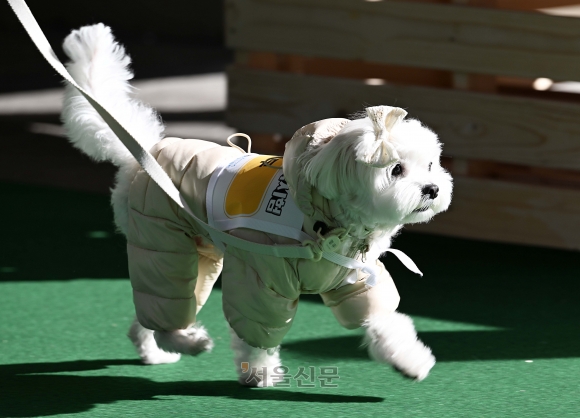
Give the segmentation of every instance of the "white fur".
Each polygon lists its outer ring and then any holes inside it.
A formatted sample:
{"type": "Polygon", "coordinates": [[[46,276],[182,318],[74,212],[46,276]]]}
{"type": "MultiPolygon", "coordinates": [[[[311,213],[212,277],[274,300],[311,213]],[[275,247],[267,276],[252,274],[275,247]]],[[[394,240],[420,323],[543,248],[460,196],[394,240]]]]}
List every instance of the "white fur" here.
{"type": "Polygon", "coordinates": [[[435,364],[435,359],[430,350],[418,338],[412,320],[407,316],[398,312],[394,312],[386,316],[374,316],[368,319],[364,325],[366,329],[364,344],[368,347],[369,357],[378,362],[389,363],[406,375],[419,381],[424,379],[435,364]]]}
{"type": "Polygon", "coordinates": [[[358,143],[375,134],[371,122],[367,117],[350,122],[340,131],[333,140],[311,148],[300,158],[308,179],[324,197],[335,201],[344,208],[350,222],[376,230],[391,230],[408,223],[426,222],[432,218],[435,214],[447,209],[450,203],[452,186],[451,177],[440,165],[441,148],[436,135],[415,120],[404,120],[393,129],[390,139],[398,152],[404,171],[400,178],[394,179],[389,176],[389,171],[393,167],[381,168],[374,168],[356,161],[355,149],[358,143]],[[421,187],[429,183],[437,184],[440,188],[439,195],[432,204],[432,209],[419,213],[412,213],[422,202],[421,187]],[[428,172],[429,163],[433,164],[428,172]]]}
{"type": "MultiPolygon", "coordinates": [[[[348,123],[331,141],[313,141],[300,159],[308,181],[324,196],[338,206],[342,214],[339,220],[345,227],[354,226],[351,233],[363,235],[368,230],[373,230],[367,260],[374,260],[390,246],[391,239],[405,224],[429,221],[436,213],[446,210],[451,201],[452,179],[440,164],[441,146],[436,135],[415,120],[404,120],[391,130],[389,140],[403,168],[403,175],[395,177],[391,174],[393,167],[375,168],[356,161],[356,152],[363,142],[372,143],[375,133],[371,121],[366,117],[348,123]],[[432,199],[423,195],[422,188],[432,183],[439,187],[438,197],[432,199]]],[[[109,28],[100,23],[74,31],[65,39],[64,48],[71,61],[67,67],[77,82],[115,115],[126,128],[149,149],[163,137],[163,125],[152,109],[131,98],[131,87],[128,82],[133,76],[128,68],[130,61],[123,48],[115,42],[109,28]]],[[[121,232],[127,232],[129,186],[139,167],[134,159],[88,102],[74,88],[67,86],[62,116],[69,138],[74,145],[96,160],[108,160],[119,166],[112,198],[116,225],[121,232]]],[[[430,350],[418,340],[411,319],[396,312],[387,316],[369,318],[365,325],[369,354],[376,361],[389,363],[407,375],[420,380],[426,377],[435,362],[430,350]]],[[[179,353],[194,355],[211,350],[213,343],[206,330],[197,324],[193,328],[168,332],[147,331],[135,320],[128,334],[145,364],[171,363],[179,360],[179,353]]],[[[247,385],[272,386],[271,375],[280,364],[278,349],[264,350],[249,346],[232,331],[232,346],[240,383],[247,385]],[[252,368],[266,368],[266,379],[248,381],[252,368]],[[241,368],[244,361],[250,366],[246,371],[241,368]]]]}
{"type": "Polygon", "coordinates": [[[178,353],[171,353],[158,348],[154,338],[154,331],[145,328],[135,319],[130,328],[128,334],[129,339],[132,341],[143,363],[148,364],[158,364],[173,363],[179,361],[182,356],[178,353]]]}
{"type": "Polygon", "coordinates": [[[324,197],[337,203],[344,215],[343,223],[356,226],[354,232],[372,229],[371,247],[368,259],[378,258],[390,245],[391,239],[401,228],[404,224],[427,222],[436,214],[446,210],[451,202],[452,190],[452,178],[440,165],[441,146],[435,134],[413,119],[404,120],[393,128],[389,140],[396,150],[403,168],[403,174],[395,178],[390,175],[393,166],[385,168],[375,168],[356,161],[356,148],[360,142],[369,142],[369,137],[376,137],[371,120],[367,117],[352,121],[343,127],[331,141],[314,143],[300,158],[308,180],[324,197]],[[426,184],[436,184],[439,188],[438,196],[433,200],[423,197],[421,190],[426,184]],[[428,206],[427,210],[420,212],[415,211],[424,206],[428,206]]]}
{"type": "Polygon", "coordinates": [[[241,339],[237,335],[234,330],[230,328],[231,340],[231,347],[234,353],[234,361],[240,384],[247,386],[263,387],[275,385],[274,376],[278,372],[277,368],[281,366],[279,351],[279,347],[268,350],[253,347],[247,344],[241,339]],[[244,369],[242,363],[246,363],[244,369]]]}
{"type": "MultiPolygon", "coordinates": [[[[131,60],[122,46],[115,41],[109,27],[102,24],[96,24],[73,31],[64,41],[63,48],[70,60],[66,67],[77,83],[103,105],[136,138],[144,145],[145,149],[149,149],[163,138],[164,127],[154,110],[131,97],[132,86],[127,82],[134,77],[129,67],[131,60]]],[[[112,202],[117,228],[125,234],[127,230],[127,204],[128,188],[138,166],[131,154],[119,140],[106,123],[76,88],[66,84],[62,120],[69,139],[73,145],[97,161],[110,161],[120,167],[115,188],[112,193],[112,202]]]]}
{"type": "Polygon", "coordinates": [[[154,338],[157,344],[160,349],[170,353],[180,353],[194,356],[204,352],[208,352],[212,350],[214,345],[212,340],[209,336],[206,329],[198,323],[187,329],[183,330],[167,331],[154,331],[154,338]]]}

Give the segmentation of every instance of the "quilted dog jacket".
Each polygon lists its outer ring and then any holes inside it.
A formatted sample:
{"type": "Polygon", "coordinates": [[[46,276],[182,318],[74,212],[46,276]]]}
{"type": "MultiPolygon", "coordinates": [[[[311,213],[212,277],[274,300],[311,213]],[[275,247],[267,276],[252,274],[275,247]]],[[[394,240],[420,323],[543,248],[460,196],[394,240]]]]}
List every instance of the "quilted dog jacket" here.
{"type": "MultiPolygon", "coordinates": [[[[365,275],[322,259],[318,261],[259,255],[239,248],[227,247],[225,254],[214,246],[208,233],[168,197],[141,169],[132,181],[129,196],[129,227],[127,232],[129,269],[138,321],[146,328],[167,331],[187,328],[195,323],[196,315],[207,299],[214,283],[222,271],[223,308],[226,319],[239,337],[254,347],[267,348],[277,347],[291,326],[301,293],[320,294],[326,306],[330,307],[340,323],[347,328],[359,328],[369,315],[382,311],[395,311],[400,299],[391,277],[379,260],[375,260],[381,271],[376,286],[369,289],[365,284],[365,275]],[[342,285],[346,275],[357,275],[355,284],[342,285]]],[[[171,178],[196,216],[207,222],[206,194],[211,175],[220,164],[242,156],[239,150],[204,141],[166,138],[152,148],[151,153],[171,178]]],[[[333,225],[333,207],[304,181],[297,158],[311,141],[330,140],[349,121],[345,119],[330,119],[310,124],[298,130],[286,147],[283,169],[290,193],[305,216],[303,231],[315,237],[314,225],[318,220],[333,225]]],[[[267,244],[300,244],[292,239],[240,227],[228,232],[247,240],[267,244]]],[[[347,238],[338,250],[341,254],[355,258],[361,256],[347,238]]]]}

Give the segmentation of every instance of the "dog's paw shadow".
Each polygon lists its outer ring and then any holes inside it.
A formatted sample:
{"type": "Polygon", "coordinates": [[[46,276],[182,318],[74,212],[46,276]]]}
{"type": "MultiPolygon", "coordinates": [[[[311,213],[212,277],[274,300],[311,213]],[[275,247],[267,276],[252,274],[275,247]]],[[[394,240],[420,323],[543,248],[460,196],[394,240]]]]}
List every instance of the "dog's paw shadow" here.
{"type": "MultiPolygon", "coordinates": [[[[571,339],[569,335],[574,335],[576,328],[565,323],[559,323],[536,328],[528,327],[522,327],[518,329],[471,331],[435,331],[419,332],[419,337],[425,344],[431,348],[438,362],[476,361],[487,360],[523,360],[531,358],[565,358],[576,357],[580,351],[580,340],[571,339]]],[[[282,354],[286,353],[296,357],[320,360],[321,359],[370,360],[366,349],[361,346],[362,336],[358,335],[303,340],[282,344],[282,354]]]]}

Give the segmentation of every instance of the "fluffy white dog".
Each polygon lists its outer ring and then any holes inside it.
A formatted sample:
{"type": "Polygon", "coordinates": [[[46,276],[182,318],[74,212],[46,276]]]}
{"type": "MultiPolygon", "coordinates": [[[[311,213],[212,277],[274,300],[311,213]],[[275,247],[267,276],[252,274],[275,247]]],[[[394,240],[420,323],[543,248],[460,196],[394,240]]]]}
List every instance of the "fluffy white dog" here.
{"type": "MultiPolygon", "coordinates": [[[[153,364],[178,361],[180,353],[195,355],[212,349],[213,343],[206,330],[195,322],[195,316],[204,304],[223,266],[223,291],[224,313],[231,327],[232,342],[240,383],[259,386],[273,385],[272,377],[280,363],[279,344],[292,322],[300,293],[318,293],[345,328],[365,327],[365,342],[373,360],[389,363],[406,375],[421,381],[436,362],[429,348],[419,341],[411,319],[395,310],[400,299],[391,278],[377,258],[390,247],[392,237],[406,224],[424,222],[449,207],[452,190],[451,176],[440,166],[441,147],[436,135],[415,120],[404,120],[404,110],[382,106],[367,109],[366,116],[355,120],[332,119],[316,122],[301,128],[287,145],[282,167],[277,159],[254,156],[247,161],[258,161],[252,172],[280,173],[266,211],[276,216],[294,204],[302,214],[301,232],[313,238],[309,243],[314,259],[295,259],[253,254],[251,250],[227,247],[225,254],[201,225],[181,210],[155,185],[96,112],[74,88],[68,86],[62,118],[72,143],[94,159],[111,161],[120,168],[112,197],[116,226],[128,239],[129,267],[138,317],[128,333],[144,363],[153,364]],[[348,269],[321,256],[332,240],[335,252],[375,267],[368,269],[348,269]]],[[[245,156],[238,150],[197,140],[163,139],[163,125],[153,110],[131,98],[129,58],[112,37],[110,29],[100,24],[73,31],[63,44],[70,61],[67,66],[76,81],[114,114],[150,151],[178,187],[196,216],[206,222],[211,215],[206,208],[209,184],[217,168],[245,156]]],[[[272,245],[291,244],[300,245],[299,239],[245,227],[230,227],[229,233],[253,242],[272,245]]],[[[233,210],[241,205],[233,197],[233,210]]]]}

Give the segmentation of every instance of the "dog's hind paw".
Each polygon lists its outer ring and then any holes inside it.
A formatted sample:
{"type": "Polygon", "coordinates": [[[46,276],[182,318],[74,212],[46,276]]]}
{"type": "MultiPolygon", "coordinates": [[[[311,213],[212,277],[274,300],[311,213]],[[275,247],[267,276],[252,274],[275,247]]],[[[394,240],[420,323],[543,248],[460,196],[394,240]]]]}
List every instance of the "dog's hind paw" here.
{"type": "Polygon", "coordinates": [[[204,352],[212,351],[214,344],[212,340],[204,327],[197,324],[187,329],[166,332],[158,331],[154,331],[154,338],[159,348],[170,353],[180,353],[194,356],[204,352]]]}
{"type": "Polygon", "coordinates": [[[177,353],[170,353],[160,349],[154,339],[153,331],[142,327],[136,318],[132,324],[127,335],[132,342],[143,363],[148,365],[174,363],[180,360],[181,355],[177,353]]]}
{"type": "Polygon", "coordinates": [[[144,355],[141,355],[141,361],[145,364],[150,365],[165,364],[169,364],[178,362],[181,358],[181,354],[177,353],[170,353],[160,349],[158,349],[154,352],[150,352],[144,355]]]}

